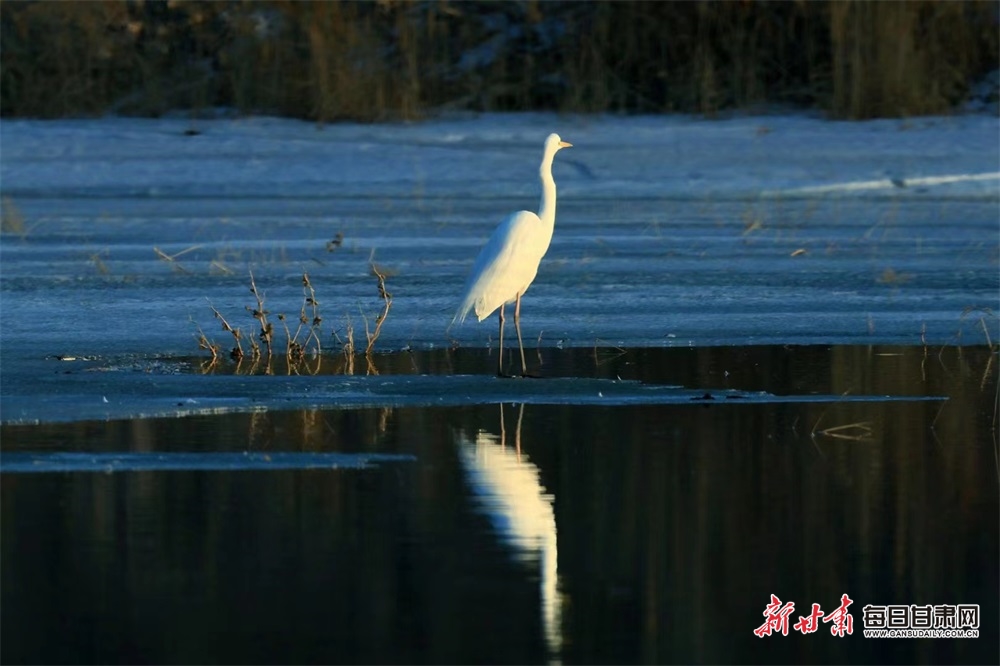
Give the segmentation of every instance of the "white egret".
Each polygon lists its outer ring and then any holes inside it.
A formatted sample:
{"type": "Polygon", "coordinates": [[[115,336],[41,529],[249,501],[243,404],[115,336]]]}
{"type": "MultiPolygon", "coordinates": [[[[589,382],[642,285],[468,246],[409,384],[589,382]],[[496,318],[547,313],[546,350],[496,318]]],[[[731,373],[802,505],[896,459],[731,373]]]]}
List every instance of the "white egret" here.
{"type": "Polygon", "coordinates": [[[542,186],[542,195],[538,214],[528,211],[516,212],[499,225],[480,252],[466,283],[463,299],[452,323],[462,322],[473,308],[480,322],[488,317],[499,307],[499,352],[498,375],[503,376],[503,354],[504,304],[515,302],[514,322],[518,338],[523,374],[528,374],[519,324],[521,298],[535,278],[539,264],[550,244],[554,227],[556,208],[556,188],[551,171],[554,156],[560,149],[573,146],[554,133],[547,137],[539,173],[542,186]]]}

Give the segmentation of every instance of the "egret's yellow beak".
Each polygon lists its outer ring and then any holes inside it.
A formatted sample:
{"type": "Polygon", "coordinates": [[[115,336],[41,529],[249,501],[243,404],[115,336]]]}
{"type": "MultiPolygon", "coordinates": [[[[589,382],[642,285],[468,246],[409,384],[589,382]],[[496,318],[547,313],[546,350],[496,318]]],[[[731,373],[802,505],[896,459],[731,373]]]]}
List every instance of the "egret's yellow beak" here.
{"type": "Polygon", "coordinates": [[[571,147],[574,145],[572,144],[564,141],[560,141],[559,146],[561,148],[571,147]]]}

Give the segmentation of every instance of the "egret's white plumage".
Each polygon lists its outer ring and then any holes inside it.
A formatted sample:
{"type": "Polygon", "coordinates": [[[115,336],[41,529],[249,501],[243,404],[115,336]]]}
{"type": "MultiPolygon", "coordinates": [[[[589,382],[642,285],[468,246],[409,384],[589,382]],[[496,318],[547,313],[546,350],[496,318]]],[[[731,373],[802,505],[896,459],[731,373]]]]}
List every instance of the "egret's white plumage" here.
{"type": "Polygon", "coordinates": [[[542,191],[539,212],[521,211],[513,214],[498,226],[479,254],[467,281],[461,304],[452,322],[463,322],[470,311],[474,311],[480,322],[499,308],[501,359],[498,374],[502,374],[502,345],[504,318],[503,305],[516,301],[515,320],[522,360],[522,371],[527,372],[519,326],[520,300],[536,276],[538,267],[549,246],[553,233],[556,209],[556,188],[551,172],[552,162],[556,152],[573,144],[565,142],[556,134],[550,134],[545,141],[543,158],[539,169],[542,191]]]}

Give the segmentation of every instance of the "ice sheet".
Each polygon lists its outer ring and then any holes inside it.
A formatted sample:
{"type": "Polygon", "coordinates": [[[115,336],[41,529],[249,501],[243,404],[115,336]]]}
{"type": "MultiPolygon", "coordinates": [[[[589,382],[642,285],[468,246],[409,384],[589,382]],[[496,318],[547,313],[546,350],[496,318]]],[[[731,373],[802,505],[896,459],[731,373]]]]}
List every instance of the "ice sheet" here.
{"type": "Polygon", "coordinates": [[[0,238],[0,358],[4,396],[30,394],[40,360],[56,355],[95,356],[112,366],[124,358],[169,358],[197,354],[198,327],[227,349],[232,342],[213,317],[210,304],[251,337],[249,273],[252,269],[273,318],[284,312],[295,327],[302,301],[301,274],[308,271],[320,303],[323,350],[336,352],[349,327],[360,342],[382,307],[369,266],[373,259],[387,274],[393,304],[376,346],[378,351],[496,345],[496,319],[448,328],[466,275],[484,239],[509,212],[538,206],[540,144],[551,130],[574,144],[554,161],[559,203],[554,240],[522,305],[525,345],[545,347],[633,347],[769,344],[979,344],[1000,339],[997,327],[1000,140],[996,116],[973,115],[848,123],[801,115],[760,115],[711,120],[680,116],[630,117],[514,114],[454,117],[412,124],[322,126],[277,118],[187,119],[4,120],[0,125],[0,187],[4,201],[4,232],[0,238]]]}

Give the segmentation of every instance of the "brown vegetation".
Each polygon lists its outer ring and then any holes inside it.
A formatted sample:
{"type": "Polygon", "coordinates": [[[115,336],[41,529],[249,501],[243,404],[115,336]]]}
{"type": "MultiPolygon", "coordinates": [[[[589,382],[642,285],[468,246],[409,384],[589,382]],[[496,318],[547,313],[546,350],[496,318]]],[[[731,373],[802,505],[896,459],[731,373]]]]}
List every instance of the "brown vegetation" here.
{"type": "MultiPolygon", "coordinates": [[[[208,305],[224,331],[232,336],[235,344],[227,355],[235,364],[233,371],[237,374],[275,374],[275,360],[282,360],[275,351],[281,335],[276,338],[274,324],[267,318],[271,313],[266,309],[264,293],[259,289],[251,270],[250,275],[250,290],[255,302],[244,307],[254,321],[249,335],[245,335],[241,327],[232,325],[214,305],[208,305]],[[250,352],[243,349],[243,340],[249,341],[250,352]]],[[[315,290],[307,274],[302,274],[303,299],[299,310],[297,326],[294,330],[289,326],[287,317],[279,312],[276,316],[284,331],[285,350],[280,367],[289,374],[318,373],[322,365],[322,318],[315,290]]],[[[372,262],[371,271],[376,279],[382,310],[375,320],[375,330],[369,330],[367,314],[362,310],[367,341],[363,355],[367,361],[367,374],[378,374],[373,357],[374,348],[391,307],[392,297],[385,287],[386,274],[372,262]]],[[[354,359],[356,354],[353,325],[348,316],[343,339],[337,330],[330,334],[341,344],[342,358],[334,373],[354,374],[354,359]]],[[[223,359],[223,348],[207,336],[199,325],[196,339],[200,348],[210,353],[210,359],[201,365],[204,372],[214,371],[223,359]]]]}
{"type": "Polygon", "coordinates": [[[384,0],[380,2],[295,2],[290,0],[209,2],[181,1],[130,3],[118,0],[55,3],[8,0],[0,4],[0,114],[49,117],[111,113],[153,115],[182,108],[196,113],[219,105],[244,113],[271,113],[322,121],[415,118],[440,109],[507,110],[547,109],[582,112],[714,112],[766,102],[821,107],[836,117],[902,116],[946,111],[962,100],[973,82],[998,67],[998,28],[995,2],[878,2],[863,0],[836,2],[450,2],[435,0],[384,0]]]}

